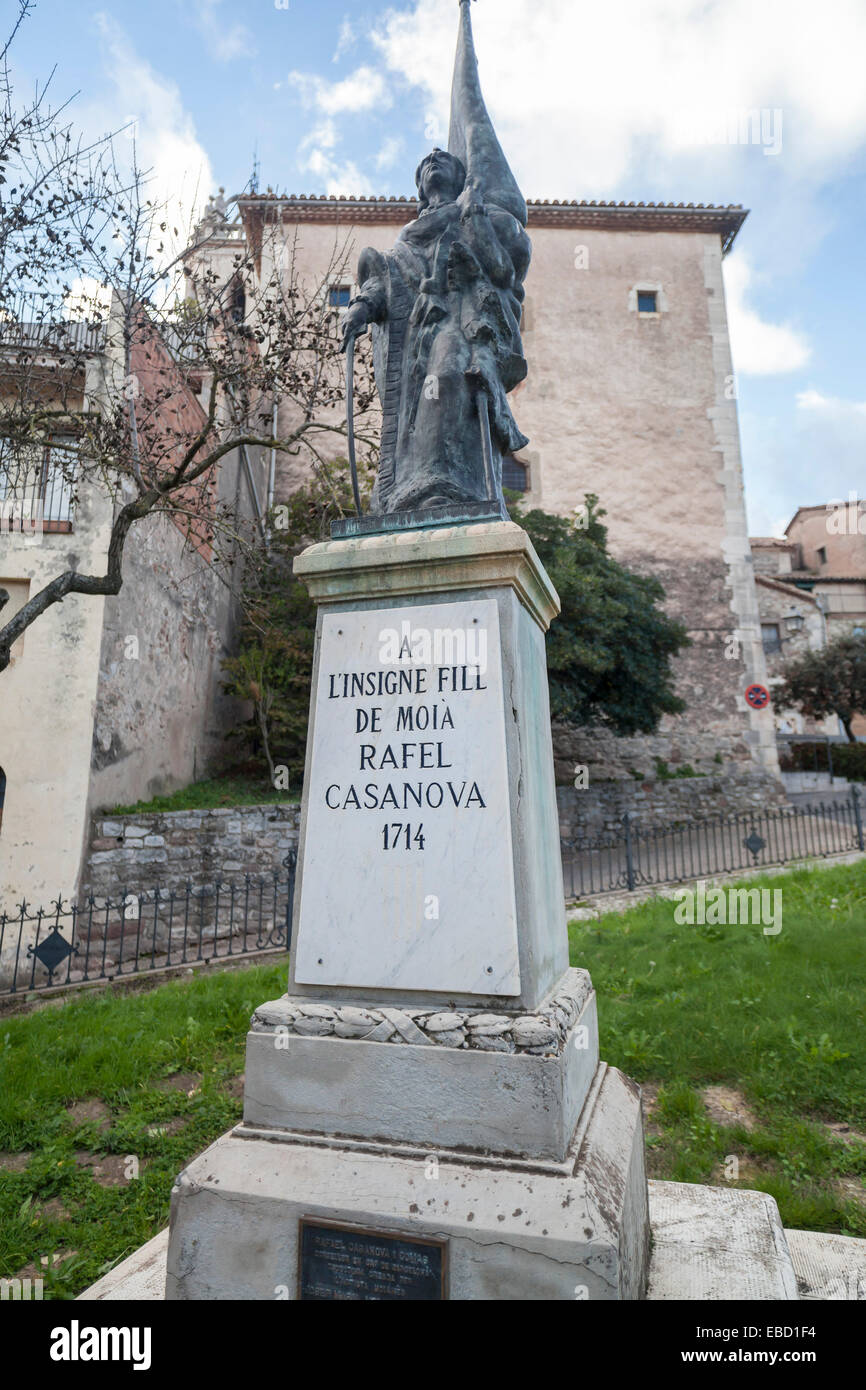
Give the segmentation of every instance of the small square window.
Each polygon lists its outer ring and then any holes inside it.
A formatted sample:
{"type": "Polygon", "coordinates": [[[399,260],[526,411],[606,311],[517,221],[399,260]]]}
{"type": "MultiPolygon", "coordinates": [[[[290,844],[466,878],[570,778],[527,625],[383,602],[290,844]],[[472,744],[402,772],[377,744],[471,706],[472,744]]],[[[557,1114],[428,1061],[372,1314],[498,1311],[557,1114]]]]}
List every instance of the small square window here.
{"type": "Polygon", "coordinates": [[[656,291],[644,290],[637,290],[637,309],[639,313],[655,314],[657,311],[657,296],[656,291]]]}
{"type": "Polygon", "coordinates": [[[341,309],[348,307],[351,297],[351,287],[347,285],[335,285],[330,287],[329,292],[329,307],[341,309]]]}
{"type": "Polygon", "coordinates": [[[827,548],[822,546],[817,549],[817,557],[820,564],[823,565],[827,563],[827,548]]]}

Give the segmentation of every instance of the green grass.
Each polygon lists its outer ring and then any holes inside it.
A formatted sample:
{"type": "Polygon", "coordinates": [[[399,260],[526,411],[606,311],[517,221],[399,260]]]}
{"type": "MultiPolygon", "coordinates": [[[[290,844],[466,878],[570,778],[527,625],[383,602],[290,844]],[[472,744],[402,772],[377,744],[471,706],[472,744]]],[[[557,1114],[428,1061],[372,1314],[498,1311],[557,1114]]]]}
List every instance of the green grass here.
{"type": "Polygon", "coordinates": [[[748,885],[783,890],[782,932],[765,937],[760,926],[684,926],[673,921],[676,903],[657,898],[623,913],[570,925],[571,963],[589,968],[598,994],[602,1056],[640,1081],[662,1083],[649,1146],[651,1175],[681,1181],[722,1183],[725,1159],[735,1154],[742,1168],[739,1185],[766,1190],[778,1200],[785,1226],[866,1235],[866,1143],[841,1141],[823,1123],[836,1120],[866,1132],[866,862],[822,870],[802,870],[750,880],[748,885]],[[744,1094],[759,1122],[753,1130],[713,1123],[698,1092],[709,1084],[724,1084],[744,1094]]]}
{"type": "Polygon", "coordinates": [[[239,1120],[242,1110],[237,1079],[243,1070],[245,1037],[253,1008],[285,990],[286,969],[284,964],[252,967],[169,983],[145,992],[131,994],[111,989],[27,1014],[0,1016],[0,1151],[33,1155],[23,1172],[8,1171],[0,1158],[0,1277],[10,1277],[47,1255],[44,1297],[70,1299],[162,1228],[167,1223],[171,1185],[189,1159],[239,1120]],[[134,1156],[139,1162],[139,1178],[102,1187],[76,1160],[76,1154],[134,1156]],[[93,1121],[75,1122],[67,1112],[71,1104],[96,1098],[110,1108],[108,1129],[93,1121]],[[193,1095],[170,1088],[170,1078],[180,1073],[202,1078],[193,1095]],[[77,1251],[51,1268],[54,1254],[77,1251]]]}
{"type": "MultiPolygon", "coordinates": [[[[724,1183],[723,1164],[733,1154],[741,1164],[740,1185],[768,1191],[778,1200],[786,1226],[866,1236],[866,1205],[840,1188],[844,1182],[855,1192],[866,1176],[866,1143],[841,1141],[822,1122],[843,1121],[866,1132],[866,862],[820,871],[802,871],[751,881],[783,892],[783,929],[777,937],[764,936],[759,926],[687,927],[673,922],[674,903],[656,899],[628,911],[570,927],[572,962],[590,968],[599,995],[602,1056],[641,1081],[661,1083],[648,1141],[651,1174],[683,1181],[724,1183]],[[742,1091],[758,1118],[756,1129],[716,1124],[708,1115],[699,1091],[716,1082],[742,1091]]],[[[47,1257],[45,1297],[71,1298],[166,1225],[173,1179],[191,1158],[241,1118],[240,1085],[248,1020],[256,1004],[285,990],[285,963],[196,976],[136,993],[117,987],[0,1019],[0,1277],[10,1277],[47,1257]],[[75,1158],[138,1159],[139,1176],[102,1185],[75,1158]],[[97,1099],[107,1108],[105,1120],[72,1118],[70,1106],[97,1099]],[[31,1154],[21,1171],[11,1171],[8,1154],[31,1154]],[[170,1081],[186,1074],[192,1082],[177,1090],[170,1081]]]]}
{"type": "Polygon", "coordinates": [[[280,791],[275,789],[260,774],[232,773],[194,783],[170,794],[156,797],[147,802],[115,807],[104,815],[138,815],[143,813],[209,809],[262,804],[297,804],[300,791],[280,791]]]}

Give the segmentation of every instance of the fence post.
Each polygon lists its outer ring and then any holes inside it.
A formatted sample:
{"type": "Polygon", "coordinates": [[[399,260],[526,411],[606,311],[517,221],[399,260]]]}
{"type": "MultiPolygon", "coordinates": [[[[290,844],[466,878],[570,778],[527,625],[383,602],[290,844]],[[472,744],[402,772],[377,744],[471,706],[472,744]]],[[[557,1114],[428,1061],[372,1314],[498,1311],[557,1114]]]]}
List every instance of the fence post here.
{"type": "Polygon", "coordinates": [[[628,890],[633,891],[635,887],[635,881],[630,824],[631,813],[626,811],[623,817],[623,821],[625,834],[626,868],[628,890]]]}
{"type": "Polygon", "coordinates": [[[853,806],[856,830],[859,849],[863,851],[866,846],[864,846],[864,834],[863,823],[860,804],[860,796],[859,789],[855,782],[851,784],[851,797],[853,806]]]}

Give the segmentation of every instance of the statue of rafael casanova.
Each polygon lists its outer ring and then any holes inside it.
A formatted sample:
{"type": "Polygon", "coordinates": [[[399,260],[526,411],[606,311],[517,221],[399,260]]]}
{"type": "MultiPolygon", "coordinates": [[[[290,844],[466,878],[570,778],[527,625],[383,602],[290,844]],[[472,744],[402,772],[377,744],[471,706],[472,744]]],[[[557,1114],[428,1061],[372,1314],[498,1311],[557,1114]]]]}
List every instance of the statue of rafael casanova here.
{"type": "Polygon", "coordinates": [[[351,301],[344,323],[344,348],[372,324],[376,380],[383,412],[379,468],[370,508],[371,514],[489,502],[501,504],[501,458],[529,443],[516,424],[506,396],[528,373],[520,335],[524,281],[531,258],[526,205],[495,134],[481,93],[467,0],[460,0],[460,25],[454,74],[448,152],[437,148],[422,160],[416,173],[419,216],[403,228],[392,251],[363,250],[358,266],[359,294],[351,301]]]}

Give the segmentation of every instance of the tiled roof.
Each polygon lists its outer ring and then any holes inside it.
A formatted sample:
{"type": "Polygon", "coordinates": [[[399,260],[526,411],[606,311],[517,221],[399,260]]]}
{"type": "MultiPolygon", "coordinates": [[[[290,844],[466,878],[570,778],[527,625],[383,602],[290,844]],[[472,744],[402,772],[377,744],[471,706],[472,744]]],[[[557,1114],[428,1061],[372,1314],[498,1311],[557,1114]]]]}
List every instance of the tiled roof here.
{"type": "Polygon", "coordinates": [[[801,569],[790,571],[790,580],[808,580],[817,583],[866,583],[866,571],[859,574],[840,574],[801,569]]]}
{"type": "MultiPolygon", "coordinates": [[[[533,227],[566,227],[637,230],[718,232],[722,239],[724,252],[729,249],[748,212],[742,205],[728,205],[581,200],[544,200],[528,200],[528,226],[533,227]]],[[[241,195],[235,200],[242,212],[278,208],[300,221],[323,221],[342,220],[348,213],[353,222],[403,223],[416,213],[418,204],[414,197],[394,196],[278,194],[267,192],[241,195]]]]}

